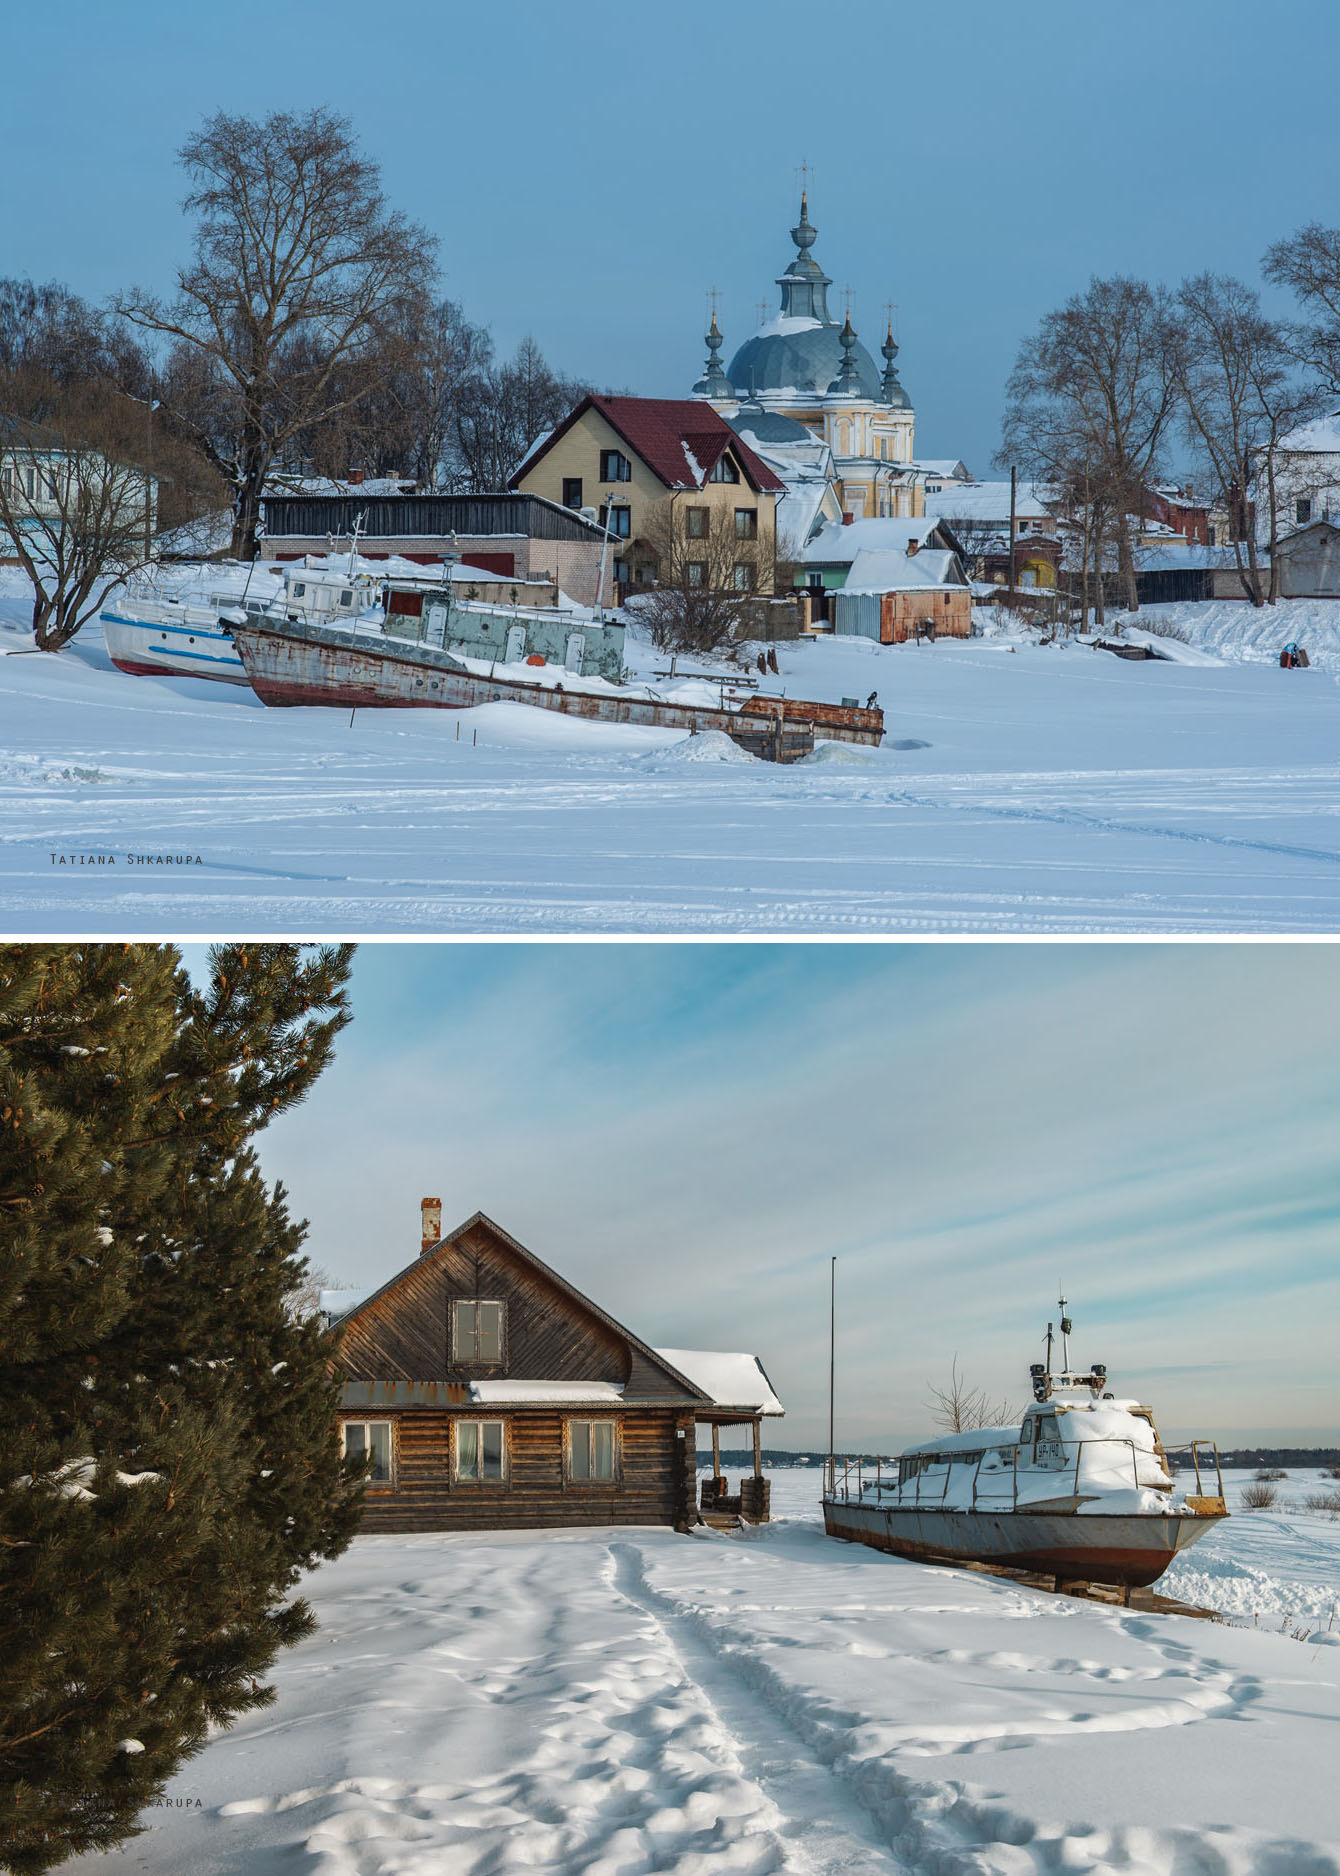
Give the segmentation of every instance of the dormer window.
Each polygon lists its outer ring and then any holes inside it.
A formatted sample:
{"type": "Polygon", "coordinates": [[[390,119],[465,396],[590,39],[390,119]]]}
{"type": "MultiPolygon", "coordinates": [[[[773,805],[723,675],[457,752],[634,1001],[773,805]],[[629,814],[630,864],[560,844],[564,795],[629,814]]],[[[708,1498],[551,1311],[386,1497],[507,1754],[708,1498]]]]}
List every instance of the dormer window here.
{"type": "Polygon", "coordinates": [[[452,1358],[455,1365],[499,1366],[503,1359],[504,1304],[500,1301],[454,1299],[452,1303],[452,1358]]]}
{"type": "Polygon", "coordinates": [[[739,469],[728,452],[724,452],[711,471],[708,478],[709,482],[737,484],[740,479],[739,469]]]}
{"type": "Polygon", "coordinates": [[[600,452],[600,479],[604,482],[618,482],[631,480],[631,462],[618,450],[607,449],[600,452]]]}

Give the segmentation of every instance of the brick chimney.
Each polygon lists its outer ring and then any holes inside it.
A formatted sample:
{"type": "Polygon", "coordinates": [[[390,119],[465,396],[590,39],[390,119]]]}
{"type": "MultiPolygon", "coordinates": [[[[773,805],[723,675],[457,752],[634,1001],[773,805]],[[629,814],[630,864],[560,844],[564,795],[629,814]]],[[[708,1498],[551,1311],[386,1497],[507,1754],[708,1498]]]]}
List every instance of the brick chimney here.
{"type": "Polygon", "coordinates": [[[421,1201],[421,1224],[422,1232],[421,1255],[427,1253],[441,1239],[441,1199],[436,1197],[424,1197],[421,1201]]]}
{"type": "Polygon", "coordinates": [[[842,514],[842,526],[848,526],[853,525],[855,517],[854,511],[844,511],[842,514]]]}
{"type": "Polygon", "coordinates": [[[919,537],[913,537],[908,540],[907,553],[909,557],[914,556],[918,553],[920,545],[920,541],[919,537]]]}
{"type": "Polygon", "coordinates": [[[365,478],[365,472],[361,469],[357,470],[350,470],[347,477],[347,482],[352,486],[361,485],[365,478]]]}

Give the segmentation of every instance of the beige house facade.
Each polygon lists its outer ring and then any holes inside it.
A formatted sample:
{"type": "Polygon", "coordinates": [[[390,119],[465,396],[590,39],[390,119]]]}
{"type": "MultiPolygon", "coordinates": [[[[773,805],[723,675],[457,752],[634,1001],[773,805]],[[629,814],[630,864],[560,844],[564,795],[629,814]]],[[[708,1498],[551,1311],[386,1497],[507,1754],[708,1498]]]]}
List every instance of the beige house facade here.
{"type": "Polygon", "coordinates": [[[591,517],[606,531],[615,580],[620,592],[670,581],[770,595],[774,591],[777,536],[777,504],[787,487],[714,410],[697,401],[589,396],[530,454],[511,486],[591,517]]]}

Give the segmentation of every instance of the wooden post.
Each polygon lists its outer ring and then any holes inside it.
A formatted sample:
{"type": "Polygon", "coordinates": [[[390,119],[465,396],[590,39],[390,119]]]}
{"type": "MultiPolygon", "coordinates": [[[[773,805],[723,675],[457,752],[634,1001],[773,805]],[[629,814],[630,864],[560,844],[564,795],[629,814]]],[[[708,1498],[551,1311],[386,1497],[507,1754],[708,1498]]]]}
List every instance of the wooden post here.
{"type": "Polygon", "coordinates": [[[713,1473],[714,1479],[720,1479],[721,1475],[720,1449],[719,1426],[715,1419],[712,1423],[712,1439],[713,1473]]]}
{"type": "Polygon", "coordinates": [[[753,1445],[754,1475],[757,1479],[762,1477],[761,1454],[761,1421],[756,1418],[753,1422],[753,1445]]]}

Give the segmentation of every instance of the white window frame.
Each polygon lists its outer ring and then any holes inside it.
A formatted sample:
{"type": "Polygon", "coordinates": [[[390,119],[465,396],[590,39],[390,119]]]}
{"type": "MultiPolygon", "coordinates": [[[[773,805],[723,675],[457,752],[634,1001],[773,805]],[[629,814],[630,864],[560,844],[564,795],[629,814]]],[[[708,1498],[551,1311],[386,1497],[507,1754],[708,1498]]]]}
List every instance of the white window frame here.
{"type": "Polygon", "coordinates": [[[620,1422],[613,1417],[595,1416],[566,1419],[564,1429],[565,1475],[567,1483],[578,1488],[618,1486],[622,1479],[622,1447],[620,1422]],[[610,1470],[608,1474],[590,1471],[581,1474],[577,1469],[578,1442],[585,1443],[587,1465],[591,1465],[594,1455],[594,1431],[595,1427],[608,1427],[610,1431],[610,1470]]]}
{"type": "MultiPolygon", "coordinates": [[[[507,1324],[506,1304],[504,1299],[493,1297],[452,1297],[450,1301],[451,1350],[453,1366],[461,1367],[502,1367],[505,1361],[507,1324]],[[498,1354],[496,1359],[477,1354],[466,1354],[461,1351],[457,1311],[464,1307],[477,1309],[490,1305],[499,1311],[498,1340],[498,1354]]],[[[478,1318],[473,1334],[478,1345],[478,1318]]]]}
{"type": "Polygon", "coordinates": [[[387,1474],[385,1478],[369,1477],[366,1482],[370,1489],[392,1489],[396,1481],[396,1455],[395,1422],[390,1418],[357,1419],[345,1416],[340,1422],[342,1455],[349,1457],[348,1430],[352,1425],[363,1429],[364,1440],[363,1451],[370,1450],[369,1429],[385,1427],[387,1433],[387,1474]]]}
{"type": "Polygon", "coordinates": [[[500,1487],[508,1484],[510,1465],[509,1421],[500,1417],[455,1417],[452,1422],[451,1457],[452,1484],[468,1487],[500,1487]],[[464,1428],[477,1429],[476,1442],[476,1465],[482,1464],[482,1428],[495,1425],[499,1430],[500,1442],[500,1471],[497,1477],[472,1476],[461,1471],[461,1433],[464,1428]]]}

